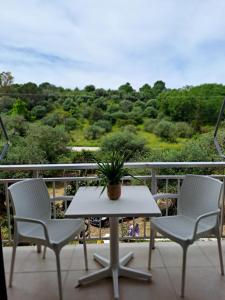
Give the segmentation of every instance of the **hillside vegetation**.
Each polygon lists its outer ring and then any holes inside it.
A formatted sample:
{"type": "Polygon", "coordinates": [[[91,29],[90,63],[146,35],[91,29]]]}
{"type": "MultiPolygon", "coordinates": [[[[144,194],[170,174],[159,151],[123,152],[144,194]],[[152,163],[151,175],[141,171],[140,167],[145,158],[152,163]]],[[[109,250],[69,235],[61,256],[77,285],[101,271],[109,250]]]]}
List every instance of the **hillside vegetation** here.
{"type": "MultiPolygon", "coordinates": [[[[219,159],[212,144],[212,129],[216,122],[220,107],[225,95],[225,86],[221,84],[205,84],[193,87],[189,86],[178,89],[168,89],[163,81],[156,81],[153,86],[145,84],[137,91],[128,83],[123,84],[116,90],[97,88],[93,85],[88,85],[83,89],[67,89],[55,86],[49,83],[43,83],[39,85],[30,82],[23,84],[15,84],[10,72],[1,72],[0,77],[0,109],[12,143],[6,163],[46,163],[67,162],[91,160],[92,154],[84,154],[69,153],[66,146],[100,146],[106,152],[115,148],[128,152],[128,159],[151,160],[206,160],[219,159]],[[205,148],[207,142],[207,149],[200,149],[203,144],[205,148]]],[[[223,132],[220,137],[223,141],[223,132]]]]}

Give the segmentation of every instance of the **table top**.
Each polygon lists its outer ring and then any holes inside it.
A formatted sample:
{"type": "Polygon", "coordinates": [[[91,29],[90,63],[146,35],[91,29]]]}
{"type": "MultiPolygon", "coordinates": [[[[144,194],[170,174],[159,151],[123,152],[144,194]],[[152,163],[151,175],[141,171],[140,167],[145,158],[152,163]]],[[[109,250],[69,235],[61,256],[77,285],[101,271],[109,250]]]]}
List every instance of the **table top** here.
{"type": "Polygon", "coordinates": [[[101,195],[101,192],[103,187],[80,187],[74,197],[65,214],[66,217],[78,217],[101,216],[109,217],[114,216],[119,217],[132,216],[130,217],[139,216],[144,216],[149,217],[156,216],[160,216],[161,214],[160,210],[147,186],[122,186],[121,197],[117,200],[110,200],[107,195],[106,189],[101,195]]]}

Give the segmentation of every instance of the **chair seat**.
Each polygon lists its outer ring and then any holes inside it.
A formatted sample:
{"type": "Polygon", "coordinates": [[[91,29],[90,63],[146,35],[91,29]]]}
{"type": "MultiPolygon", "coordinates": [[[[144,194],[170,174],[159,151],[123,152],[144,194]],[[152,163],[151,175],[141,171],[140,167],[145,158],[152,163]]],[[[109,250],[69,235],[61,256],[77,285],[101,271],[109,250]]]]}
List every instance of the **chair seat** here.
{"type": "MultiPolygon", "coordinates": [[[[71,237],[74,237],[80,233],[80,232],[84,227],[84,221],[80,219],[52,219],[46,221],[46,224],[48,231],[50,242],[52,244],[59,244],[71,239],[71,237]]],[[[25,236],[25,238],[26,238],[38,240],[46,242],[46,241],[43,228],[41,225],[34,225],[32,224],[29,229],[21,234],[25,236]]]]}
{"type": "MultiPolygon", "coordinates": [[[[193,236],[194,228],[196,220],[186,216],[182,215],[175,215],[177,216],[172,216],[153,218],[151,219],[151,223],[154,225],[161,234],[164,234],[173,240],[178,240],[185,241],[192,240],[193,236]]],[[[212,229],[212,226],[204,223],[200,222],[198,226],[197,235],[200,235],[212,229]]]]}

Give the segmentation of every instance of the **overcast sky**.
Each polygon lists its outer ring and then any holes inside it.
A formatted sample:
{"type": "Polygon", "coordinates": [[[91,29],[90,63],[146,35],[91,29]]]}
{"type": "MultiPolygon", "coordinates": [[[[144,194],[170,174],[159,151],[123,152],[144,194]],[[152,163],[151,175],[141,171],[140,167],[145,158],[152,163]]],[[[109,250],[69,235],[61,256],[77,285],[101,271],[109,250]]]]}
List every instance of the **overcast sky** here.
{"type": "Polygon", "coordinates": [[[0,71],[11,71],[15,78],[15,82],[22,83],[30,81],[39,83],[47,81],[56,85],[73,88],[77,87],[82,88],[89,84],[93,84],[97,87],[110,88],[116,88],[122,84],[128,82],[137,89],[145,83],[153,84],[156,80],[162,80],[166,82],[166,86],[173,88],[212,82],[225,83],[225,0],[219,0],[86,0],[0,0],[0,71]]]}

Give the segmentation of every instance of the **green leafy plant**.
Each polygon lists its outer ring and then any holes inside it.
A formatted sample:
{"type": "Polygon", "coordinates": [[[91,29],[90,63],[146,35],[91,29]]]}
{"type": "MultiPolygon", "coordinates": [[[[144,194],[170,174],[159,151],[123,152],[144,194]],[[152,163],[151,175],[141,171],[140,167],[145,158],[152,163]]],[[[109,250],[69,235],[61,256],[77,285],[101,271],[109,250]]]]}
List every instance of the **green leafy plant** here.
{"type": "Polygon", "coordinates": [[[124,164],[126,160],[126,156],[122,154],[115,151],[110,154],[108,161],[104,162],[102,162],[97,159],[95,159],[96,164],[97,162],[98,168],[97,172],[99,176],[99,178],[103,184],[103,189],[101,193],[102,194],[107,186],[108,185],[114,185],[119,184],[124,176],[130,176],[133,178],[135,177],[129,173],[128,172],[126,168],[124,168],[124,164]]]}

